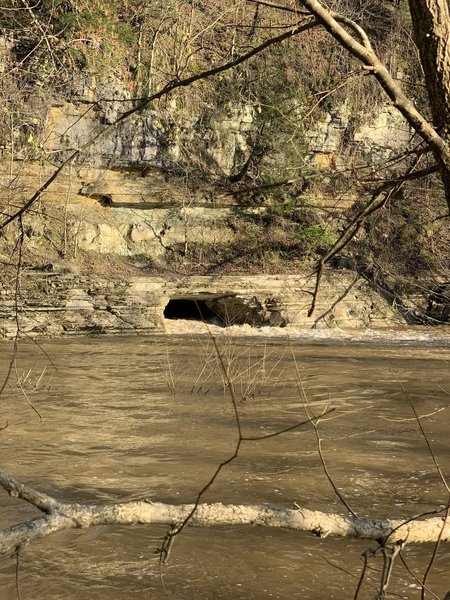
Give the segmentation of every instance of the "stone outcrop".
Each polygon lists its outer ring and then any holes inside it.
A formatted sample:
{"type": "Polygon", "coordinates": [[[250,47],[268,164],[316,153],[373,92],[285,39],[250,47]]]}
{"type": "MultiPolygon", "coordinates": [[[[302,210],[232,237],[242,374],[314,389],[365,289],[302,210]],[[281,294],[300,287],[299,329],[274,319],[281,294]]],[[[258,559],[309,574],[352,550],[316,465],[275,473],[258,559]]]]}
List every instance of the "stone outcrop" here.
{"type": "MultiPolygon", "coordinates": [[[[89,334],[133,334],[164,333],[170,320],[172,332],[175,319],[196,318],[189,310],[189,303],[196,302],[205,310],[205,321],[218,325],[245,324],[258,327],[263,326],[306,328],[374,328],[398,324],[402,321],[388,303],[372,290],[365,281],[346,271],[327,273],[324,278],[315,315],[311,318],[306,317],[314,279],[307,276],[197,276],[164,278],[160,277],[85,277],[72,274],[38,273],[24,274],[21,279],[22,285],[17,305],[21,333],[31,336],[65,336],[89,334]],[[170,301],[183,300],[179,308],[167,311],[170,301]]],[[[3,287],[0,293],[0,337],[11,338],[16,332],[14,290],[3,287]]]]}
{"type": "MultiPolygon", "coordinates": [[[[315,278],[300,275],[183,277],[170,274],[171,256],[188,256],[188,247],[195,249],[204,272],[209,272],[209,258],[233,241],[235,234],[229,220],[248,211],[266,210],[268,206],[244,207],[230,194],[220,193],[220,184],[236,175],[252,154],[252,142],[258,117],[258,106],[231,100],[215,108],[182,105],[175,98],[168,98],[165,113],[157,106],[133,117],[94,142],[54,182],[39,200],[39,210],[28,213],[24,220],[25,245],[30,260],[24,266],[42,268],[68,256],[72,262],[53,272],[25,272],[21,277],[21,293],[18,303],[21,331],[30,335],[67,335],[87,333],[144,333],[165,331],[167,321],[185,317],[192,319],[196,303],[212,323],[223,325],[234,323],[256,326],[293,327],[382,327],[402,321],[385,300],[354,274],[340,270],[329,274],[324,279],[315,318],[306,318],[315,278]],[[119,276],[120,270],[102,266],[111,257],[141,259],[156,272],[170,273],[167,277],[141,277],[119,276]],[[201,192],[187,177],[198,172],[209,175],[201,192]],[[96,263],[91,272],[86,266],[88,262],[96,263]]],[[[0,185],[6,190],[2,210],[7,213],[24,204],[55,169],[47,157],[56,165],[131,107],[127,91],[120,82],[113,79],[81,89],[70,97],[52,97],[43,90],[27,101],[27,140],[17,137],[15,158],[0,168],[0,185]]],[[[391,107],[382,108],[366,123],[356,122],[349,109],[342,105],[331,112],[321,111],[312,131],[305,133],[305,165],[334,170],[337,156],[343,149],[376,158],[409,141],[409,130],[391,107]]],[[[298,199],[299,206],[315,205],[335,213],[353,203],[355,197],[326,197],[314,189],[310,199],[306,189],[298,199]]],[[[3,286],[0,301],[0,336],[14,336],[16,300],[12,291],[3,286]]],[[[10,239],[1,240],[0,253],[6,257],[17,233],[12,231],[10,239]]],[[[13,157],[12,149],[4,147],[4,156],[13,157]]]]}
{"type": "MultiPolygon", "coordinates": [[[[108,168],[163,168],[176,171],[186,160],[185,153],[188,147],[191,159],[202,164],[211,174],[227,177],[233,172],[236,160],[248,153],[248,135],[253,125],[253,108],[246,105],[231,106],[221,116],[205,119],[198,114],[182,112],[174,105],[172,109],[177,121],[163,120],[156,111],[149,110],[137,115],[113,129],[86,150],[82,160],[93,167],[108,168]]],[[[99,106],[94,110],[87,110],[84,103],[57,102],[49,107],[43,127],[46,133],[43,148],[48,153],[64,156],[74,149],[82,146],[108,124],[112,123],[130,106],[130,102],[113,101],[99,106]]]]}
{"type": "Polygon", "coordinates": [[[360,122],[356,122],[353,112],[346,106],[335,107],[333,111],[325,112],[321,121],[316,122],[314,129],[307,134],[309,145],[309,150],[315,164],[319,167],[326,168],[345,167],[340,156],[343,150],[347,150],[347,153],[363,155],[374,162],[387,157],[392,153],[408,146],[412,135],[411,128],[396,108],[389,104],[386,104],[375,108],[372,113],[359,118],[360,122]]]}
{"type": "MultiPolygon", "coordinates": [[[[212,201],[200,193],[192,193],[177,180],[167,182],[161,172],[154,170],[143,176],[137,171],[87,168],[82,167],[62,173],[42,197],[40,207],[44,209],[45,214],[32,213],[27,216],[27,247],[39,252],[47,246],[50,237],[55,248],[61,243],[61,225],[64,218],[66,230],[65,237],[71,252],[75,254],[80,251],[102,255],[136,256],[145,255],[154,263],[162,262],[167,250],[185,248],[191,243],[205,249],[228,242],[234,234],[225,224],[236,205],[232,198],[218,195],[212,201]],[[56,214],[58,219],[52,219],[47,216],[56,214]]],[[[14,182],[9,186],[11,202],[15,205],[34,193],[36,181],[44,180],[51,175],[52,169],[36,162],[23,166],[18,160],[14,165],[14,182]]],[[[0,185],[7,187],[10,174],[0,168],[0,185]]]]}

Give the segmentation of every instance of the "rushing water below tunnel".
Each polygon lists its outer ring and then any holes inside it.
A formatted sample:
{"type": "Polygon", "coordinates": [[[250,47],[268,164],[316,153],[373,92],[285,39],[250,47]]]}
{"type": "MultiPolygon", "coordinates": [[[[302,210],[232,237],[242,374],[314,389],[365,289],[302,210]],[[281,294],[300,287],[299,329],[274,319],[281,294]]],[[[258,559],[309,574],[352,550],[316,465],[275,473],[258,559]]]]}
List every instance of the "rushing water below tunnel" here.
{"type": "MultiPolygon", "coordinates": [[[[39,348],[29,342],[19,345],[16,374],[1,396],[0,425],[9,424],[1,433],[1,467],[46,493],[67,501],[109,502],[140,498],[190,504],[221,462],[232,454],[236,440],[236,427],[229,392],[209,337],[171,336],[148,338],[110,338],[44,342],[43,348],[55,364],[56,371],[39,348]],[[42,415],[41,423],[29,403],[42,415]]],[[[236,394],[244,435],[252,436],[283,429],[305,418],[305,400],[299,390],[303,387],[310,409],[317,414],[330,406],[336,410],[320,424],[323,453],[333,481],[358,515],[405,517],[442,506],[448,500],[405,394],[424,418],[422,422],[441,468],[450,477],[450,408],[446,408],[450,385],[449,348],[413,345],[303,343],[278,339],[220,337],[218,344],[236,394]]],[[[361,566],[361,553],[377,544],[359,540],[319,539],[309,534],[284,530],[222,527],[215,529],[186,529],[177,539],[163,574],[168,596],[172,600],[215,599],[353,599],[361,566]]],[[[106,600],[157,599],[166,597],[161,584],[156,550],[166,530],[161,526],[107,527],[62,532],[34,542],[21,551],[20,584],[22,600],[106,600]]],[[[224,469],[203,501],[294,506],[346,513],[324,474],[313,429],[309,426],[264,441],[243,443],[238,459],[224,469]]],[[[439,599],[450,589],[450,547],[442,544],[428,583],[439,599]]],[[[0,497],[0,527],[35,517],[36,511],[2,493],[0,497]]],[[[418,583],[399,561],[390,588],[400,598],[420,598],[418,583]]],[[[0,600],[15,600],[15,558],[7,557],[0,560],[0,600]]],[[[409,567],[421,578],[433,549],[431,545],[407,547],[404,554],[409,567]]],[[[374,598],[379,572],[371,570],[359,598],[374,598]]],[[[6,373],[12,349],[11,344],[0,345],[0,373],[6,373]]]]}

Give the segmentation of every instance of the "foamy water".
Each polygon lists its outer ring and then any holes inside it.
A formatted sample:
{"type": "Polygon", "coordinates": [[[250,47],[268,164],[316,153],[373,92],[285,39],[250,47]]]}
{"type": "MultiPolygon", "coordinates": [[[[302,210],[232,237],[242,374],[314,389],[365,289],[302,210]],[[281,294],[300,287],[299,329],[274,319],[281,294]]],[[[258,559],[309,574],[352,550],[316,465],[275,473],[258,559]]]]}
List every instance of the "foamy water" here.
{"type": "Polygon", "coordinates": [[[237,337],[246,337],[250,336],[276,338],[303,339],[308,342],[321,341],[337,342],[341,341],[350,342],[378,343],[398,345],[411,344],[440,345],[446,346],[450,344],[450,326],[430,327],[423,326],[390,328],[374,330],[344,329],[337,328],[329,329],[307,329],[293,326],[279,327],[272,327],[268,326],[254,327],[246,324],[223,327],[199,321],[198,320],[165,320],[166,333],[173,335],[196,334],[237,337]]]}

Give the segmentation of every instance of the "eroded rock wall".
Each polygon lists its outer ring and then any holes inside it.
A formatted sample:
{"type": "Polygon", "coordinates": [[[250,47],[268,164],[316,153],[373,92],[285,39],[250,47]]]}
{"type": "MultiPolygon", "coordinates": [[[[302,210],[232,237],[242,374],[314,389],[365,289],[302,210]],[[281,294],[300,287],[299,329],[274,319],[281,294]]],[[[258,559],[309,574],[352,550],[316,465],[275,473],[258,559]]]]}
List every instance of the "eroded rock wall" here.
{"type": "MultiPolygon", "coordinates": [[[[165,278],[161,277],[85,277],[72,274],[30,273],[22,276],[21,294],[17,300],[18,315],[21,333],[31,336],[64,336],[94,334],[144,334],[165,332],[168,322],[164,315],[165,309],[171,299],[207,299],[222,303],[223,314],[228,314],[230,325],[240,315],[240,322],[255,325],[281,326],[307,329],[316,328],[376,328],[401,324],[401,319],[383,298],[370,289],[367,283],[350,272],[342,271],[332,275],[328,272],[324,277],[315,315],[311,318],[307,317],[313,283],[312,277],[305,276],[198,276],[165,278]]],[[[0,292],[0,337],[11,338],[16,334],[16,300],[14,290],[3,285],[0,292]]],[[[171,319],[169,331],[176,331],[176,322],[171,319]]]]}
{"type": "MultiPolygon", "coordinates": [[[[217,109],[216,114],[208,119],[202,114],[179,109],[175,103],[172,107],[170,119],[154,110],[148,110],[131,118],[108,132],[83,152],[83,162],[97,168],[131,168],[142,169],[150,167],[174,170],[199,167],[214,177],[228,177],[241,167],[251,152],[251,140],[255,135],[255,108],[247,104],[237,104],[217,109]]],[[[357,155],[371,161],[382,160],[410,145],[411,129],[397,110],[388,104],[377,106],[372,113],[356,121],[350,109],[344,104],[319,114],[313,125],[305,134],[305,159],[317,168],[328,170],[344,166],[350,157],[357,155]]],[[[124,112],[127,103],[111,102],[86,111],[85,99],[79,97],[79,102],[57,102],[47,108],[42,137],[42,150],[53,155],[64,157],[74,149],[81,147],[106,126],[112,123],[124,112]]]]}

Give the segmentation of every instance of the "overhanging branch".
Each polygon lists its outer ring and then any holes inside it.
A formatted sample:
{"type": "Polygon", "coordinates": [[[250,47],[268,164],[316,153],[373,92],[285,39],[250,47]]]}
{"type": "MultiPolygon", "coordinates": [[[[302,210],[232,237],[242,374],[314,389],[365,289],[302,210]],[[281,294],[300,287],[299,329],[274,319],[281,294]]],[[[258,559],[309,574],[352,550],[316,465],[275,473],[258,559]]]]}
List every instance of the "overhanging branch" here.
{"type": "Polygon", "coordinates": [[[310,307],[308,313],[308,318],[313,315],[315,308],[324,267],[328,262],[346,247],[355,236],[364,222],[370,215],[384,207],[387,202],[394,194],[400,190],[407,181],[425,177],[439,170],[436,164],[424,169],[416,170],[415,169],[422,155],[418,155],[405,174],[386,181],[372,192],[371,199],[363,209],[346,225],[336,241],[326,253],[319,260],[316,267],[316,279],[310,307]]]}
{"type": "Polygon", "coordinates": [[[288,31],[267,40],[239,57],[221,65],[217,65],[211,68],[181,80],[174,80],[165,85],[162,89],[148,97],[140,98],[135,106],[126,111],[112,123],[106,126],[98,133],[74,151],[38,189],[22,208],[7,217],[0,225],[0,231],[31,208],[34,204],[50,186],[65,168],[81,154],[98,140],[130,117],[145,110],[156,100],[168,95],[176,89],[189,86],[197,82],[214,76],[232,69],[245,62],[272,46],[278,44],[318,25],[318,23],[314,17],[310,17],[303,20],[297,25],[288,31]]]}
{"type": "MultiPolygon", "coordinates": [[[[439,161],[444,165],[446,169],[450,171],[450,148],[447,142],[423,116],[405,94],[400,86],[372,49],[362,28],[354,22],[333,13],[324,8],[318,0],[299,0],[300,4],[307,8],[330,34],[349,52],[363,63],[364,67],[369,70],[378,81],[395,106],[411,126],[427,143],[439,161]],[[355,39],[343,25],[350,29],[357,34],[360,40],[355,39]]],[[[450,207],[450,194],[447,199],[450,207]]]]}

